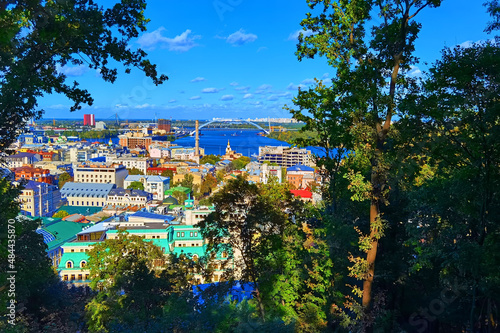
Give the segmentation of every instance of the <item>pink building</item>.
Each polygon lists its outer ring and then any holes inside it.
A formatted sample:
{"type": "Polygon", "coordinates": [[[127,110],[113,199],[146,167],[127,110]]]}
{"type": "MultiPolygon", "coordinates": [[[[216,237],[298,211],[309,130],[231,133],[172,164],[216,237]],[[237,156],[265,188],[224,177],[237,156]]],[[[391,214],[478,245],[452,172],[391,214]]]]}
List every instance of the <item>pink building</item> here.
{"type": "Polygon", "coordinates": [[[86,126],[95,126],[95,115],[93,114],[84,114],[84,121],[83,125],[86,126]]]}

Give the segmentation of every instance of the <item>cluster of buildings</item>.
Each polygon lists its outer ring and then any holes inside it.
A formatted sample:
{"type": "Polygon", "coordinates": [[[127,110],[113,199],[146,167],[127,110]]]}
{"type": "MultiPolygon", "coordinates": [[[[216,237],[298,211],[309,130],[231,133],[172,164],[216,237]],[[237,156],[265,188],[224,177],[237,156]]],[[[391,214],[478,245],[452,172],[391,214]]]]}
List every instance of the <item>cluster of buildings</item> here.
{"type": "MultiPolygon", "coordinates": [[[[257,159],[249,163],[241,170],[231,170],[231,162],[243,155],[232,150],[229,141],[220,161],[214,165],[198,163],[205,152],[197,143],[195,147],[180,147],[168,142],[154,140],[148,131],[139,130],[120,135],[119,144],[83,141],[54,143],[24,135],[21,142],[17,142],[11,155],[2,157],[2,177],[9,177],[13,183],[24,185],[18,200],[23,218],[39,218],[43,221],[37,232],[43,236],[48,248],[47,253],[63,281],[75,284],[85,284],[89,282],[89,272],[86,266],[89,250],[98,242],[117,237],[119,229],[123,229],[159,246],[165,254],[184,254],[194,260],[206,254],[207,245],[196,225],[215,209],[200,205],[197,198],[193,197],[193,188],[177,185],[187,178],[199,189],[207,177],[219,178],[214,193],[229,180],[239,175],[245,175],[251,183],[268,183],[272,178],[280,182],[289,182],[294,189],[293,194],[307,201],[320,200],[311,190],[312,184],[320,181],[312,163],[310,150],[285,147],[261,147],[257,159]],[[224,178],[220,178],[220,170],[224,171],[224,178]]],[[[223,262],[229,259],[227,253],[216,253],[212,282],[221,281],[223,262]]],[[[161,131],[170,132],[170,121],[162,121],[161,131]]],[[[96,119],[86,114],[86,121],[90,127],[96,119]]],[[[197,275],[197,283],[210,282],[197,275]]]]}

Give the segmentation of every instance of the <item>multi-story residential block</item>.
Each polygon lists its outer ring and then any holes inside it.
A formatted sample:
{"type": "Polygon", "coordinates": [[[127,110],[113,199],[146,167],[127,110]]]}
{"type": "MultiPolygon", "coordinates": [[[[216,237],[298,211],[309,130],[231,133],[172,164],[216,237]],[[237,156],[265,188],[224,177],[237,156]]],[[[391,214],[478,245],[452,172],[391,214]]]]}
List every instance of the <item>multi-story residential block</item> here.
{"type": "Polygon", "coordinates": [[[42,224],[35,232],[42,235],[45,243],[47,244],[47,248],[46,252],[51,260],[53,266],[57,268],[59,266],[63,251],[61,246],[65,243],[76,239],[76,235],[84,229],[88,225],[70,221],[66,221],[56,218],[56,219],[48,217],[46,218],[42,218],[42,224]]]}
{"type": "Polygon", "coordinates": [[[266,146],[262,147],[259,147],[259,155],[258,160],[262,163],[266,161],[277,164],[281,166],[287,167],[291,167],[295,165],[300,164],[309,166],[313,166],[311,151],[304,149],[295,147],[275,146],[266,146]]]}
{"type": "Polygon", "coordinates": [[[83,125],[86,126],[95,126],[95,115],[93,114],[84,114],[83,125]]]}
{"type": "Polygon", "coordinates": [[[275,177],[280,184],[282,181],[282,167],[278,165],[272,165],[268,163],[263,163],[261,166],[260,181],[262,183],[266,185],[271,177],[275,177]]]}
{"type": "Polygon", "coordinates": [[[84,183],[103,183],[114,184],[118,187],[123,187],[124,180],[128,174],[128,171],[124,165],[117,164],[113,164],[109,165],[104,163],[99,163],[95,163],[87,164],[78,164],[73,168],[74,172],[74,181],[84,183]]]}
{"type": "Polygon", "coordinates": [[[36,181],[54,185],[55,181],[55,177],[51,173],[49,169],[36,168],[29,166],[24,166],[12,169],[15,175],[15,180],[21,180],[23,179],[36,181]]]}
{"type": "Polygon", "coordinates": [[[21,153],[20,153],[4,157],[5,162],[7,167],[10,168],[21,167],[24,165],[32,164],[41,160],[41,156],[39,154],[33,153],[23,152],[21,153]]]}
{"type": "Polygon", "coordinates": [[[215,211],[216,210],[212,207],[198,207],[200,208],[187,209],[184,214],[184,220],[182,221],[185,225],[189,225],[191,226],[195,225],[204,219],[211,213],[215,211]]]}
{"type": "Polygon", "coordinates": [[[140,182],[144,185],[144,190],[152,194],[154,200],[161,200],[165,199],[164,192],[170,188],[170,177],[154,176],[132,175],[128,175],[124,181],[124,188],[128,188],[132,182],[140,182]]]}
{"type": "Polygon", "coordinates": [[[199,157],[204,155],[204,150],[203,148],[199,148],[199,155],[196,154],[196,149],[191,147],[172,147],[171,150],[171,159],[175,160],[188,161],[194,161],[198,159],[199,157]]]}
{"type": "Polygon", "coordinates": [[[166,119],[158,119],[158,130],[164,131],[166,133],[170,133],[171,131],[171,121],[166,119]]]}
{"type": "Polygon", "coordinates": [[[106,158],[106,162],[109,163],[119,164],[123,165],[128,169],[136,168],[137,169],[141,171],[145,174],[146,174],[148,168],[153,166],[153,160],[150,158],[141,158],[129,156],[129,157],[124,156],[120,157],[107,156],[106,158]]]}
{"type": "Polygon", "coordinates": [[[94,206],[101,207],[105,206],[108,193],[116,186],[113,184],[103,184],[83,183],[67,182],[61,189],[61,197],[66,200],[70,206],[94,206]]]}
{"type": "Polygon", "coordinates": [[[141,133],[137,133],[133,134],[131,133],[127,133],[127,134],[119,136],[119,144],[123,147],[128,147],[129,149],[136,148],[142,148],[148,150],[152,142],[152,137],[146,136],[145,136],[141,133]]]}
{"type": "Polygon", "coordinates": [[[106,201],[107,205],[132,206],[145,207],[147,203],[153,199],[153,195],[151,193],[141,190],[137,190],[120,188],[116,188],[109,191],[106,201]]]}
{"type": "Polygon", "coordinates": [[[304,189],[308,187],[310,183],[314,182],[314,175],[315,171],[313,168],[303,165],[298,164],[294,166],[287,169],[287,181],[297,189],[304,189]]]}
{"type": "MultiPolygon", "coordinates": [[[[205,242],[199,229],[193,226],[183,225],[155,224],[134,225],[134,223],[124,223],[119,225],[120,228],[125,228],[129,234],[138,236],[156,245],[166,254],[184,255],[191,259],[195,260],[207,254],[205,242]]],[[[63,254],[59,263],[58,269],[61,280],[78,285],[89,284],[89,271],[87,267],[88,255],[88,251],[97,243],[90,241],[80,241],[67,243],[62,246],[63,254]]],[[[221,262],[228,260],[228,253],[220,253],[215,256],[216,261],[213,265],[214,273],[212,279],[213,282],[221,281],[223,272],[221,262]]],[[[117,225],[111,228],[101,228],[101,232],[104,232],[107,239],[116,239],[118,235],[117,225]]],[[[195,275],[196,282],[197,284],[206,282],[201,275],[195,275]]]]}
{"type": "Polygon", "coordinates": [[[149,151],[149,155],[151,158],[160,159],[167,159],[171,158],[171,148],[168,148],[153,144],[150,147],[149,151]]]}
{"type": "Polygon", "coordinates": [[[25,185],[18,199],[20,203],[21,214],[29,216],[52,216],[55,212],[62,204],[60,191],[57,186],[51,185],[46,183],[29,180],[25,185]]]}

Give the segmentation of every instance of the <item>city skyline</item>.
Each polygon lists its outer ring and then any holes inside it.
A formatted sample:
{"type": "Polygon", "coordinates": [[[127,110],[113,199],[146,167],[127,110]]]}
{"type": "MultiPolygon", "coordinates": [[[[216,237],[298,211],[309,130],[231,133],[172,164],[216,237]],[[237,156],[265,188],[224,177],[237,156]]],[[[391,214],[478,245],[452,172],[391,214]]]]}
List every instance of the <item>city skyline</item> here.
{"type": "MultiPolygon", "coordinates": [[[[104,82],[96,71],[84,66],[65,66],[59,70],[68,76],[68,82],[75,80],[91,93],[95,100],[94,105],[75,112],[69,112],[70,102],[62,95],[51,95],[40,99],[39,106],[46,111],[43,118],[83,119],[83,114],[93,113],[98,120],[112,119],[117,113],[120,119],[211,119],[215,117],[238,118],[289,118],[290,114],[282,108],[286,103],[290,106],[299,86],[305,88],[313,84],[315,78],[328,84],[334,73],[325,58],[307,59],[299,62],[295,56],[297,36],[301,29],[300,24],[308,9],[305,1],[286,2],[281,0],[270,3],[259,1],[237,1],[218,0],[193,6],[188,3],[149,1],[146,16],[151,19],[147,30],[129,44],[133,48],[141,47],[149,53],[149,59],[158,65],[159,72],[169,75],[169,80],[157,87],[138,70],[127,76],[119,66],[119,77],[114,84],[104,82]]],[[[443,47],[466,46],[473,42],[492,38],[483,31],[489,18],[481,2],[458,1],[444,1],[440,8],[424,11],[417,17],[423,28],[416,43],[416,54],[422,62],[408,74],[418,76],[439,58],[443,47]]],[[[111,5],[112,1],[103,1],[106,6],[111,5]]]]}

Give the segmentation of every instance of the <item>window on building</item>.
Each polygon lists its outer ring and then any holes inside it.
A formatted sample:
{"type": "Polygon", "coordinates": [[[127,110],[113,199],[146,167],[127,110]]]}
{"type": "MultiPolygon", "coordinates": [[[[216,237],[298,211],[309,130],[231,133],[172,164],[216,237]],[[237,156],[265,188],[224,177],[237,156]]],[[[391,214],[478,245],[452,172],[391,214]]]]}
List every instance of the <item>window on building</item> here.
{"type": "Polygon", "coordinates": [[[86,267],[87,262],[84,260],[83,259],[80,263],[80,267],[82,268],[86,267]]]}
{"type": "Polygon", "coordinates": [[[190,237],[193,237],[193,232],[190,232],[190,237]]]}
{"type": "Polygon", "coordinates": [[[70,268],[69,269],[73,268],[73,262],[71,261],[67,261],[66,264],[66,268],[70,268]]]}
{"type": "Polygon", "coordinates": [[[180,237],[180,232],[177,232],[177,237],[180,237]]]}
{"type": "Polygon", "coordinates": [[[181,232],[181,237],[185,237],[185,233],[183,232],[181,232]]]}

